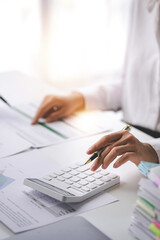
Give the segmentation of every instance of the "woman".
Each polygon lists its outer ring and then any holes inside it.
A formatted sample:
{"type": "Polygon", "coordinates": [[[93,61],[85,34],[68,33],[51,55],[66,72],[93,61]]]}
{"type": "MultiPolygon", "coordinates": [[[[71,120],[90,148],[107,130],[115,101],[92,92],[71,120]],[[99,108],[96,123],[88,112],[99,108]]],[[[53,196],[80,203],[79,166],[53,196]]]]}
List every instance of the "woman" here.
{"type": "MultiPolygon", "coordinates": [[[[68,96],[62,97],[52,96],[52,95],[45,97],[37,113],[32,122],[34,124],[42,117],[46,119],[46,122],[56,121],[57,120],[69,116],[74,112],[81,109],[93,109],[98,108],[104,110],[116,110],[120,108],[123,110],[123,120],[141,129],[142,128],[155,137],[160,137],[160,70],[160,11],[160,0],[140,0],[133,0],[131,11],[130,29],[126,54],[126,62],[124,68],[124,74],[119,80],[113,83],[104,84],[72,93],[68,96]]],[[[127,161],[129,160],[138,165],[142,161],[147,161],[157,163],[160,161],[160,138],[151,141],[147,143],[142,143],[130,133],[127,131],[121,131],[105,136],[88,149],[87,153],[91,154],[102,147],[106,147],[99,158],[95,160],[92,166],[93,171],[97,169],[101,164],[103,169],[106,169],[111,162],[119,155],[121,157],[114,163],[114,167],[119,167],[127,161]]]]}

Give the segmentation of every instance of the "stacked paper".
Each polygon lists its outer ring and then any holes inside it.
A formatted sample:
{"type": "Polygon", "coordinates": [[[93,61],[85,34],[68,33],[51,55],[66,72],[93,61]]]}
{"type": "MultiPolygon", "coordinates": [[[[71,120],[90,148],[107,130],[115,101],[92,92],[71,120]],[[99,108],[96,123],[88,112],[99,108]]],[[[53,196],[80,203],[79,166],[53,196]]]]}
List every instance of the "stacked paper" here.
{"type": "Polygon", "coordinates": [[[149,172],[150,172],[151,168],[158,166],[160,164],[154,163],[143,161],[142,160],[138,166],[139,171],[145,176],[148,176],[149,172]]]}
{"type": "Polygon", "coordinates": [[[131,223],[129,230],[137,239],[142,240],[151,240],[160,239],[160,186],[160,165],[157,167],[151,168],[148,174],[148,178],[144,179],[141,179],[139,183],[139,189],[137,193],[137,199],[135,208],[133,212],[131,223]]]}

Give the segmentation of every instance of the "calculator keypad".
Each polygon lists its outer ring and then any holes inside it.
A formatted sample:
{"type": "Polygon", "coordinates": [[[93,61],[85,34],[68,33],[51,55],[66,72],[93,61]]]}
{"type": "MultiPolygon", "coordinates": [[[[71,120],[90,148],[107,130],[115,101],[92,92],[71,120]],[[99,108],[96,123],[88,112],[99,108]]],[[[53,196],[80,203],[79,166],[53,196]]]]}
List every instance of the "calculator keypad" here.
{"type": "Polygon", "coordinates": [[[72,165],[61,170],[57,170],[42,178],[43,181],[43,179],[48,182],[53,183],[54,183],[54,179],[58,180],[59,182],[63,183],[63,182],[69,186],[67,187],[76,190],[74,191],[79,190],[83,192],[84,194],[94,190],[95,189],[99,187],[100,187],[113,179],[119,178],[116,174],[110,173],[104,170],[100,169],[94,172],[89,169],[91,168],[87,165],[79,164],[72,164],[72,165]]]}

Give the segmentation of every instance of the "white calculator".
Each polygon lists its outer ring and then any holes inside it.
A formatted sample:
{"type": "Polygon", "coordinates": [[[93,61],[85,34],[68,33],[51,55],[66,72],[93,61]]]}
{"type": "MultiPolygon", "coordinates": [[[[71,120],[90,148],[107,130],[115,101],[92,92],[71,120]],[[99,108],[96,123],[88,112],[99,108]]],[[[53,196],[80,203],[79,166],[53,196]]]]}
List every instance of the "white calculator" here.
{"type": "Polygon", "coordinates": [[[40,178],[27,178],[24,180],[24,184],[47,195],[52,197],[60,201],[65,202],[80,202],[98,193],[107,189],[120,182],[120,177],[113,173],[108,172],[100,168],[94,172],[90,170],[90,166],[88,164],[86,165],[77,163],[66,167],[50,173],[40,178]]]}

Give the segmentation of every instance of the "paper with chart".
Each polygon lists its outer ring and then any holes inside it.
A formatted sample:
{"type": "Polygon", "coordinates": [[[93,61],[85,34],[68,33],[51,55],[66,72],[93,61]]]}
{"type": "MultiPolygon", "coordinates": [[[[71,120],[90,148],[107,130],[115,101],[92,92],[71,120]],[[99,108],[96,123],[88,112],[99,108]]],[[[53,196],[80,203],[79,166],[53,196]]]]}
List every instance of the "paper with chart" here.
{"type": "Polygon", "coordinates": [[[29,142],[22,138],[14,131],[6,124],[0,120],[0,159],[4,157],[5,157],[19,153],[24,151],[28,149],[33,145],[29,143],[29,142]]]}
{"type": "Polygon", "coordinates": [[[23,185],[23,181],[25,177],[39,177],[45,174],[54,168],[60,165],[59,160],[50,156],[44,155],[42,154],[41,150],[35,150],[28,152],[4,159],[1,161],[0,178],[2,181],[0,179],[0,220],[9,228],[16,233],[24,231],[46,225],[62,219],[63,218],[81,213],[104,205],[118,200],[109,194],[110,193],[105,192],[102,194],[96,196],[91,199],[86,201],[82,204],[68,204],[62,203],[56,200],[38,192],[31,189],[23,185]]]}
{"type": "MultiPolygon", "coordinates": [[[[112,111],[103,112],[105,111],[94,110],[96,111],[82,111],[74,113],[71,117],[66,118],[61,121],[56,122],[58,123],[47,123],[47,127],[48,126],[52,129],[54,129],[63,134],[67,137],[78,137],[87,134],[99,133],[105,131],[110,131],[114,129],[121,129],[118,127],[122,126],[122,122],[119,121],[122,117],[120,113],[115,113],[112,111]],[[71,127],[67,130],[68,129],[66,128],[70,126],[71,127]]],[[[17,105],[16,108],[21,110],[21,111],[26,113],[26,114],[32,118],[35,116],[37,110],[39,105],[38,103],[37,103],[30,102],[19,105],[17,105]]],[[[40,119],[40,122],[45,123],[44,119],[40,119]]]]}
{"type": "Polygon", "coordinates": [[[120,129],[119,123],[121,125],[123,124],[119,121],[113,121],[114,117],[109,113],[105,114],[100,111],[93,112],[89,112],[77,113],[70,117],[53,123],[45,124],[40,121],[35,126],[31,125],[31,121],[36,112],[38,105],[31,103],[24,104],[17,106],[11,107],[5,106],[2,108],[0,108],[0,117],[1,115],[0,123],[4,123],[13,130],[11,131],[15,133],[30,143],[32,147],[37,148],[43,147],[63,142],[66,140],[78,138],[102,132],[106,132],[115,129],[120,129]]]}
{"type": "Polygon", "coordinates": [[[32,147],[42,147],[61,142],[62,141],[62,137],[61,137],[53,132],[52,132],[45,128],[39,125],[32,126],[31,123],[31,119],[23,115],[11,108],[5,107],[0,109],[0,113],[1,117],[0,122],[5,123],[8,127],[9,128],[13,130],[11,131],[17,133],[20,137],[27,141],[32,147]]]}
{"type": "MultiPolygon", "coordinates": [[[[43,126],[47,127],[51,130],[55,131],[63,137],[67,139],[69,139],[75,137],[81,137],[85,135],[103,132],[104,131],[104,127],[100,124],[99,120],[101,115],[102,115],[101,111],[97,111],[95,112],[82,112],[76,113],[70,117],[67,118],[60,121],[55,122],[51,123],[45,123],[44,119],[40,119],[39,122],[44,124],[43,126]],[[99,117],[98,119],[96,118],[99,117]]],[[[32,119],[35,115],[38,108],[38,104],[30,102],[28,103],[16,106],[17,109],[26,114],[32,119]]],[[[110,130],[110,125],[109,128],[107,126],[107,130],[110,130]]]]}

